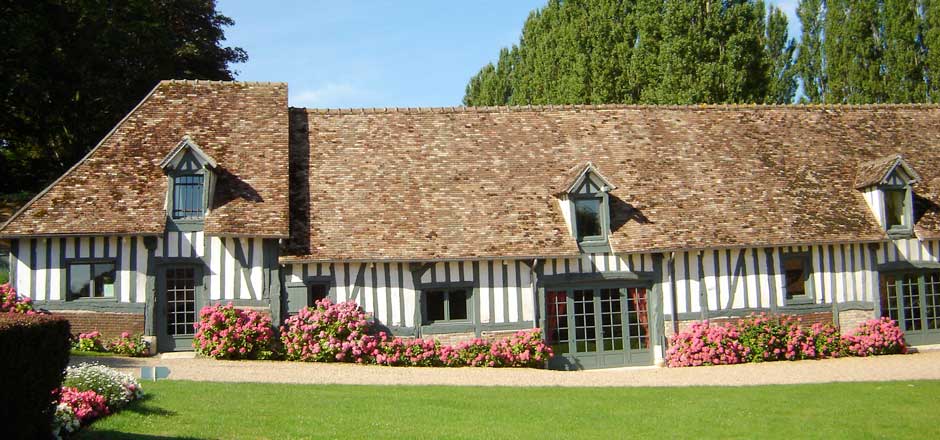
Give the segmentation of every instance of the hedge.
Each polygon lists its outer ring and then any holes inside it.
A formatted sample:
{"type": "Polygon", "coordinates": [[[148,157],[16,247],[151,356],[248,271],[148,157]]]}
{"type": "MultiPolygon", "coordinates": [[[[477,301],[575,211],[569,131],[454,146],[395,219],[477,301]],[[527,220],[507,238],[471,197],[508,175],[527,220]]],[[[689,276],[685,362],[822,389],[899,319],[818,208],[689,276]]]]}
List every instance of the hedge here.
{"type": "Polygon", "coordinates": [[[67,320],[49,315],[27,315],[12,313],[1,313],[0,318],[0,391],[0,420],[3,420],[0,437],[12,439],[36,439],[49,438],[57,399],[54,393],[60,387],[69,358],[70,340],[70,327],[67,320]]]}

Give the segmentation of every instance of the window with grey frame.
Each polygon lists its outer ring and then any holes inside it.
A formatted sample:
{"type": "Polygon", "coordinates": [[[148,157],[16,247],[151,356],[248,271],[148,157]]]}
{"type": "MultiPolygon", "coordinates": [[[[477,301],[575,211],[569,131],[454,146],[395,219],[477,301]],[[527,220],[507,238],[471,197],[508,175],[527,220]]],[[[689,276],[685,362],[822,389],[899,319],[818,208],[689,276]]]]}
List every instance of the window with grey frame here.
{"type": "Polygon", "coordinates": [[[811,303],[814,301],[812,279],[812,270],[811,255],[808,253],[799,253],[797,254],[783,254],[781,261],[781,267],[784,278],[784,296],[786,305],[811,303]]]}
{"type": "Polygon", "coordinates": [[[68,293],[67,298],[70,300],[80,298],[115,298],[115,283],[116,277],[115,262],[111,260],[103,260],[99,261],[77,261],[68,263],[67,267],[68,287],[68,293]]]}
{"type": "Polygon", "coordinates": [[[203,217],[204,211],[204,205],[203,201],[204,193],[204,176],[200,174],[186,174],[173,177],[173,196],[172,219],[199,219],[203,217]]]}
{"type": "Polygon", "coordinates": [[[890,233],[904,235],[910,234],[912,230],[912,211],[910,189],[906,186],[897,186],[893,185],[881,187],[884,201],[885,229],[890,233]]]}
{"type": "Polygon", "coordinates": [[[441,289],[431,289],[423,291],[423,307],[422,324],[427,325],[456,322],[468,322],[470,319],[470,313],[471,289],[464,287],[459,288],[441,289]]]}

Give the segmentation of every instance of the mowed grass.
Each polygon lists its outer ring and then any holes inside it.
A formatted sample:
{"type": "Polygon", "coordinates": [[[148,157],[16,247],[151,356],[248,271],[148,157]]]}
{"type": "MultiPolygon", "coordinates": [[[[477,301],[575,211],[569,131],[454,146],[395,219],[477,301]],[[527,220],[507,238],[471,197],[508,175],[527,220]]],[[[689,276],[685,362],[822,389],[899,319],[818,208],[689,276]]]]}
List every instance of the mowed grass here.
{"type": "Polygon", "coordinates": [[[542,438],[940,438],[940,381],[929,381],[745,387],[636,388],[537,388],[294,385],[245,383],[239,384],[175,381],[144,383],[148,397],[119,413],[94,423],[78,438],[213,438],[217,439],[352,438],[476,438],[485,439],[542,438]]]}

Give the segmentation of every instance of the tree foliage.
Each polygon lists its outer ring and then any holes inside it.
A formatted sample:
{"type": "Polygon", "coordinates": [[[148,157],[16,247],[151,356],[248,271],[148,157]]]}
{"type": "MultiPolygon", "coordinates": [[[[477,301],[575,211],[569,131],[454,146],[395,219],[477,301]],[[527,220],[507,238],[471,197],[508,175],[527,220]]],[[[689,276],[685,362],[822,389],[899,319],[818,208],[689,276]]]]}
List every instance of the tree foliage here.
{"type": "Polygon", "coordinates": [[[487,65],[469,81],[464,99],[465,105],[609,103],[650,103],[677,104],[709,102],[790,102],[796,90],[792,63],[794,44],[787,36],[787,18],[776,8],[767,9],[763,2],[750,0],[550,0],[545,7],[532,12],[524,24],[519,44],[501,51],[496,66],[487,65]]]}
{"type": "Polygon", "coordinates": [[[72,165],[91,149],[159,80],[167,78],[229,80],[234,76],[228,65],[248,60],[243,49],[222,46],[224,27],[234,24],[231,19],[216,12],[215,0],[130,0],[118,2],[103,0],[32,0],[4,2],[0,6],[0,103],[0,173],[0,193],[38,190],[72,165]]]}

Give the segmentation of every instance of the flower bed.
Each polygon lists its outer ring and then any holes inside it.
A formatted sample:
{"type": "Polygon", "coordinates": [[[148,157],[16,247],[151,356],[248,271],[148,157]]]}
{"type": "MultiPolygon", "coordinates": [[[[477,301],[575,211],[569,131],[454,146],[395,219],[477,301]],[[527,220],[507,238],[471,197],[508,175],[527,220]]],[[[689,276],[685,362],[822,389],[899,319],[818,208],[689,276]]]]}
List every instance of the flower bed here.
{"type": "Polygon", "coordinates": [[[896,322],[888,318],[874,319],[865,322],[848,334],[840,336],[838,329],[831,324],[816,323],[806,330],[799,318],[788,315],[772,315],[760,314],[747,317],[735,324],[727,323],[722,326],[711,325],[707,321],[693,323],[688,330],[671,336],[665,363],[670,367],[730,364],[786,360],[818,359],[851,355],[858,356],[905,353],[906,349],[903,334],[896,322]]]}
{"type": "Polygon", "coordinates": [[[19,296],[9,283],[0,285],[0,313],[10,313],[33,314],[37,314],[32,304],[32,300],[29,298],[19,296]]]}
{"type": "Polygon", "coordinates": [[[297,361],[330,362],[350,362],[394,366],[448,366],[527,367],[534,368],[543,367],[552,355],[551,349],[542,341],[540,329],[521,331],[509,337],[490,342],[478,338],[452,346],[442,345],[436,340],[392,337],[382,331],[372,336],[372,324],[367,314],[353,301],[335,304],[326,298],[317,302],[314,308],[307,307],[288,319],[280,329],[280,339],[286,359],[297,361]]]}
{"type": "Polygon", "coordinates": [[[196,332],[193,341],[194,349],[200,354],[217,359],[269,359],[273,357],[273,346],[274,334],[270,318],[263,314],[251,310],[237,309],[230,303],[226,305],[205,306],[200,312],[199,320],[195,325],[196,332]]]}
{"type": "Polygon", "coordinates": [[[58,395],[58,402],[54,416],[52,432],[58,438],[69,435],[99,418],[106,416],[123,408],[131,402],[143,397],[143,390],[139,383],[131,376],[98,364],[83,363],[66,369],[63,386],[54,393],[58,395]]]}
{"type": "Polygon", "coordinates": [[[145,340],[141,334],[132,334],[129,332],[122,332],[119,337],[105,341],[99,331],[91,331],[93,332],[81,333],[76,337],[73,337],[71,346],[72,350],[83,352],[102,353],[112,353],[117,355],[135,357],[150,356],[150,348],[149,343],[145,340]]]}

